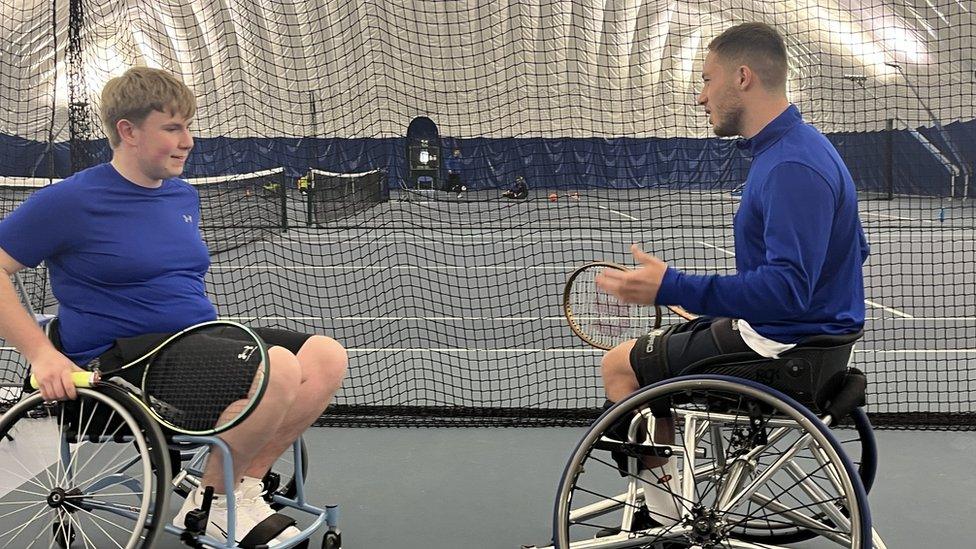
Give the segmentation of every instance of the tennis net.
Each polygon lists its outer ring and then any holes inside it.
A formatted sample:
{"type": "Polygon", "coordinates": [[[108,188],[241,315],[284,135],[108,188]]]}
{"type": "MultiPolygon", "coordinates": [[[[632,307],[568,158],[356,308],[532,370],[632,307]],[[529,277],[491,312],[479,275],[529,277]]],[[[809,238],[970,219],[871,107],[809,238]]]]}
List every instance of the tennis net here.
{"type": "Polygon", "coordinates": [[[299,180],[299,189],[307,194],[307,219],[309,225],[324,225],[346,219],[369,208],[389,200],[386,172],[380,169],[359,173],[335,173],[311,168],[303,179],[299,180]]]}

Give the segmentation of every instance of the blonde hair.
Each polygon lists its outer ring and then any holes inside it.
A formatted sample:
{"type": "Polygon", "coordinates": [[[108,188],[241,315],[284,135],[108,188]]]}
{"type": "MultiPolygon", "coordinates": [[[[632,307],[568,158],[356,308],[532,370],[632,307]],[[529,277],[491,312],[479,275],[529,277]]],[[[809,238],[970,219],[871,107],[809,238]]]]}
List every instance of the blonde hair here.
{"type": "Polygon", "coordinates": [[[141,124],[152,111],[166,112],[189,119],[195,114],[196,102],[193,93],[182,81],[164,70],[145,67],[134,67],[129,69],[121,76],[113,78],[106,83],[101,94],[100,117],[112,148],[117,147],[121,141],[117,128],[118,121],[125,119],[136,125],[141,124]]]}

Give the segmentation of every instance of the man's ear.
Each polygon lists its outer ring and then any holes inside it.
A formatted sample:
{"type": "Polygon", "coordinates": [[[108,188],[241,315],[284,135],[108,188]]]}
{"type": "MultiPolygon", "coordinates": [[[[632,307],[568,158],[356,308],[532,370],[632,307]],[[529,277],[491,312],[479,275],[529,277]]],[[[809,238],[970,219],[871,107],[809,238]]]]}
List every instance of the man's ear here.
{"type": "Polygon", "coordinates": [[[736,80],[736,84],[740,90],[744,91],[759,84],[758,75],[747,65],[742,65],[738,67],[734,76],[736,80]]]}

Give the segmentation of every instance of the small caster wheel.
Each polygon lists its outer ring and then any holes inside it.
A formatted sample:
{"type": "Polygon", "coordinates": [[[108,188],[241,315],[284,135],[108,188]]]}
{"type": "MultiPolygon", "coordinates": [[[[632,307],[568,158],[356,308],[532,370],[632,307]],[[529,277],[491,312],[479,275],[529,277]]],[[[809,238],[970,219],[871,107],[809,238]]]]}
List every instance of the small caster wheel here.
{"type": "Polygon", "coordinates": [[[341,549],[341,534],[336,531],[330,530],[325,533],[322,544],[322,549],[341,549]]]}

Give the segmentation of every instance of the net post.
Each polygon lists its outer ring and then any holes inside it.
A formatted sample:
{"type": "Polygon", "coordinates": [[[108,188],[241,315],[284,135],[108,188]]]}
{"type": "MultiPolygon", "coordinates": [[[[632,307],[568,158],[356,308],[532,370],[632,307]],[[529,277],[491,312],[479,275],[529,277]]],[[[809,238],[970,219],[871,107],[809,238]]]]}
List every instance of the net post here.
{"type": "Polygon", "coordinates": [[[894,161],[893,148],[893,144],[894,120],[890,118],[886,120],[886,126],[884,152],[884,187],[887,192],[887,200],[893,200],[894,174],[893,165],[894,161]]]}
{"type": "Polygon", "coordinates": [[[285,185],[287,178],[285,174],[285,170],[284,167],[278,175],[278,187],[280,207],[281,217],[281,226],[282,232],[287,231],[288,227],[287,200],[287,190],[285,185]]]}
{"type": "Polygon", "coordinates": [[[311,168],[309,168],[306,177],[306,223],[308,227],[314,226],[313,210],[314,194],[316,191],[313,176],[313,172],[311,168]]]}

